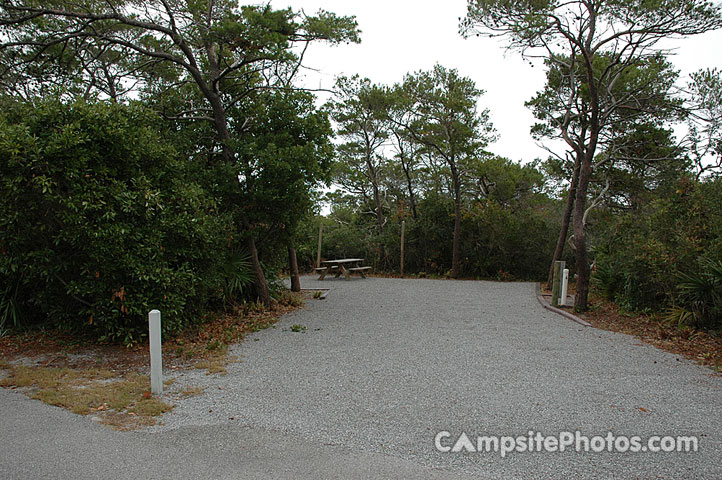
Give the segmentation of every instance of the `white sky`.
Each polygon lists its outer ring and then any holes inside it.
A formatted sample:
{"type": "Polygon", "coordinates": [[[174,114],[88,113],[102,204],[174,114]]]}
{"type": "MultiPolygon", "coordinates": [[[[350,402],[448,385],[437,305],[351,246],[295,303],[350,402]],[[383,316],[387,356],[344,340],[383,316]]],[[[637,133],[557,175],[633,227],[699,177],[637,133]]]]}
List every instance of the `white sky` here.
{"type": "MultiPolygon", "coordinates": [[[[435,63],[458,70],[460,74],[472,78],[485,93],[480,100],[480,108],[489,108],[491,119],[500,138],[488,148],[494,153],[517,161],[528,162],[538,157],[545,158],[549,155],[536,145],[528,132],[534,120],[532,114],[523,104],[544,86],[544,71],[539,63],[533,67],[523,61],[518,53],[505,50],[501,41],[485,38],[463,39],[458,32],[459,18],[465,15],[466,0],[431,1],[427,0],[271,0],[275,8],[291,7],[296,11],[301,9],[313,15],[321,8],[339,15],[355,15],[361,31],[361,44],[342,45],[334,47],[319,44],[309,47],[304,64],[318,72],[306,70],[304,84],[308,87],[332,88],[336,76],[357,74],[370,78],[373,82],[390,85],[401,81],[406,73],[431,69],[435,63]]],[[[669,47],[679,48],[672,60],[680,70],[686,83],[686,75],[701,68],[714,67],[722,68],[722,30],[674,42],[669,47]]]]}

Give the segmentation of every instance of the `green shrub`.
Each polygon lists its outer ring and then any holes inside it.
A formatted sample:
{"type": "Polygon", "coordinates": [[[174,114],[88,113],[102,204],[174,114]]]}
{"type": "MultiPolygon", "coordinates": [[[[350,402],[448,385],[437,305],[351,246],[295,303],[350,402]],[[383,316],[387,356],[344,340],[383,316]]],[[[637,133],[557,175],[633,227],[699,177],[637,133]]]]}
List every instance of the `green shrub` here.
{"type": "Polygon", "coordinates": [[[666,318],[670,321],[679,325],[686,325],[707,328],[722,328],[722,260],[713,260],[704,258],[699,261],[699,270],[689,274],[681,274],[677,286],[677,305],[668,311],[666,318]]]}
{"type": "Polygon", "coordinates": [[[719,298],[716,293],[717,268],[722,260],[722,211],[718,208],[722,203],[722,179],[709,178],[699,181],[682,176],[671,194],[659,195],[640,209],[610,217],[597,229],[602,231],[595,239],[594,253],[597,269],[593,277],[596,288],[604,295],[630,309],[641,310],[668,311],[667,317],[676,323],[714,328],[719,325],[719,298]]]}
{"type": "Polygon", "coordinates": [[[616,265],[607,257],[602,256],[596,258],[596,268],[592,276],[592,283],[603,297],[610,301],[614,301],[620,291],[623,291],[625,281],[624,276],[616,265]]]}
{"type": "Polygon", "coordinates": [[[223,275],[223,298],[225,303],[229,305],[237,304],[242,298],[254,281],[254,277],[251,268],[250,255],[244,250],[240,250],[229,255],[226,261],[221,267],[221,271],[223,275]]]}
{"type": "MultiPolygon", "coordinates": [[[[305,264],[312,264],[315,260],[319,222],[324,224],[322,254],[324,258],[356,257],[365,258],[365,263],[374,265],[375,271],[398,272],[400,267],[400,246],[401,222],[405,220],[405,274],[424,272],[430,275],[443,275],[451,268],[454,219],[454,203],[450,197],[431,191],[418,201],[418,219],[402,211],[388,216],[381,236],[377,232],[376,217],[368,213],[372,207],[335,203],[329,217],[315,217],[306,220],[300,230],[298,251],[305,264]]],[[[549,257],[553,251],[559,228],[558,214],[559,203],[542,195],[528,194],[521,200],[515,199],[502,202],[495,200],[474,202],[463,207],[460,246],[460,276],[509,280],[514,279],[537,280],[545,277],[549,264],[549,257]]]]}
{"type": "Polygon", "coordinates": [[[216,203],[196,181],[192,165],[177,154],[156,126],[162,123],[155,114],[137,105],[126,106],[108,103],[75,103],[68,105],[50,101],[32,107],[18,103],[8,103],[0,116],[0,279],[8,289],[2,299],[6,306],[12,297],[18,323],[29,325],[42,323],[82,331],[108,342],[133,343],[145,335],[148,310],[155,308],[162,310],[164,332],[175,331],[191,320],[195,312],[221,295],[219,268],[227,219],[215,213],[216,203]]]}

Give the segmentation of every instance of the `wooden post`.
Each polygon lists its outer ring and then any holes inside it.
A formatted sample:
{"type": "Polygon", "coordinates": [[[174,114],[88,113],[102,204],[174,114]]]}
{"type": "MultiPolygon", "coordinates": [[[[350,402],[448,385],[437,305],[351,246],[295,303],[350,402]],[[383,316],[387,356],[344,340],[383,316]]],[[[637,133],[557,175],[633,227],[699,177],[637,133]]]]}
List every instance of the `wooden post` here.
{"type": "Polygon", "coordinates": [[[149,312],[149,337],[150,349],[151,377],[151,391],[153,395],[161,395],[163,390],[162,367],[161,334],[161,312],[155,309],[149,312]]]}
{"type": "Polygon", "coordinates": [[[553,279],[552,288],[552,306],[559,307],[560,292],[561,288],[561,276],[565,265],[565,261],[556,261],[554,265],[553,279]]]}
{"type": "Polygon", "coordinates": [[[401,228],[400,251],[400,274],[403,278],[404,274],[404,251],[405,245],[404,247],[405,227],[405,221],[402,221],[401,228]]]}
{"type": "Polygon", "coordinates": [[[322,240],[322,236],[323,224],[321,223],[319,227],[318,245],[317,252],[317,257],[316,268],[320,268],[321,264],[321,256],[322,240]]]}
{"type": "Polygon", "coordinates": [[[560,269],[560,262],[555,260],[554,265],[553,273],[552,290],[552,306],[558,306],[559,289],[560,269]]]}

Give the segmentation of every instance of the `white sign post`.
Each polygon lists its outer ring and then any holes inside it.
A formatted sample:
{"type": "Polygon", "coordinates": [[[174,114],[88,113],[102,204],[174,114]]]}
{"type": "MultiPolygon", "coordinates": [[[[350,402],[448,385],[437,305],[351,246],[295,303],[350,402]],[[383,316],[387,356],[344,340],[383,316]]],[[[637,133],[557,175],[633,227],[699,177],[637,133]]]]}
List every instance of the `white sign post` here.
{"type": "Polygon", "coordinates": [[[563,306],[566,305],[568,285],[569,270],[564,268],[562,278],[561,294],[559,303],[563,306]]]}
{"type": "Polygon", "coordinates": [[[161,395],[163,390],[162,367],[161,334],[161,312],[156,309],[149,312],[149,341],[150,345],[151,383],[151,391],[153,395],[161,395]]]}

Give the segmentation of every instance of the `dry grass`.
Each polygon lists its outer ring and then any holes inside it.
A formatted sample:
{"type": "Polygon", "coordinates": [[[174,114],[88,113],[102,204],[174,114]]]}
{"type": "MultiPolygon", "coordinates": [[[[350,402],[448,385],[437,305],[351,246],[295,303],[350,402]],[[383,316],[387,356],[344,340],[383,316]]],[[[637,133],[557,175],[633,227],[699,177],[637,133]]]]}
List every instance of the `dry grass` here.
{"type": "Polygon", "coordinates": [[[179,392],[179,395],[184,398],[186,398],[196,396],[203,394],[203,388],[197,386],[193,387],[189,386],[179,392]]]}
{"type": "Polygon", "coordinates": [[[146,417],[132,414],[128,414],[112,411],[103,412],[103,413],[99,420],[101,424],[105,425],[115,430],[122,431],[129,431],[145,427],[151,426],[156,424],[156,419],[151,417],[146,417]]]}
{"type": "Polygon", "coordinates": [[[198,361],[194,364],[194,368],[203,370],[207,370],[207,374],[219,374],[224,377],[228,373],[226,368],[229,363],[235,362],[239,359],[235,356],[230,356],[226,354],[218,354],[220,355],[209,356],[198,361]]]}
{"type": "MultiPolygon", "coordinates": [[[[25,332],[0,338],[0,386],[21,390],[29,396],[83,415],[93,415],[98,421],[115,429],[129,430],[155,424],[159,416],[171,410],[174,406],[152,396],[149,391],[150,383],[148,377],[139,373],[148,369],[149,357],[147,345],[140,345],[130,348],[108,345],[85,344],[68,335],[55,332],[25,332]]],[[[226,365],[239,360],[228,353],[229,345],[240,342],[249,333],[272,327],[280,316],[302,306],[304,295],[285,292],[270,309],[254,303],[241,304],[231,313],[217,317],[164,343],[164,368],[172,371],[187,368],[205,369],[208,374],[226,375],[226,365]]],[[[189,386],[183,389],[168,389],[166,397],[181,399],[202,394],[202,388],[189,386]]],[[[173,385],[175,379],[171,378],[164,382],[167,388],[173,385]]]]}
{"type": "Polygon", "coordinates": [[[117,377],[115,373],[107,370],[94,368],[83,370],[53,367],[14,365],[6,364],[5,368],[10,374],[0,382],[0,386],[26,389],[30,397],[40,400],[47,404],[65,408],[77,414],[86,415],[96,413],[102,416],[104,412],[112,412],[116,415],[134,416],[146,424],[156,423],[154,418],[172,409],[171,405],[151,396],[148,391],[149,381],[148,377],[131,372],[123,377],[117,377]]]}

